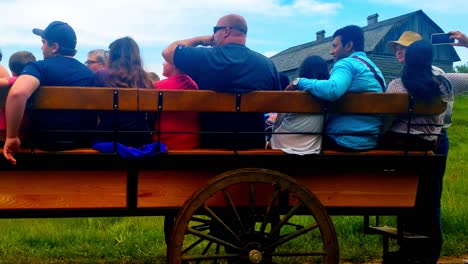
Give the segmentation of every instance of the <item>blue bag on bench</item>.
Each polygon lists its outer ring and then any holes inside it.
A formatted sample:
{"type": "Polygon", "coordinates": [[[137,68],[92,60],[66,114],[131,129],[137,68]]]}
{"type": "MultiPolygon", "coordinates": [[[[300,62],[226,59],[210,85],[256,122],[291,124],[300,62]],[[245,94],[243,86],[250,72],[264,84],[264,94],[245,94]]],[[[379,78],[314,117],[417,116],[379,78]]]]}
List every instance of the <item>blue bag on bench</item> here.
{"type": "Polygon", "coordinates": [[[97,142],[92,144],[92,148],[104,153],[112,153],[116,152],[122,157],[128,159],[150,158],[154,156],[159,153],[167,153],[167,146],[163,143],[153,142],[155,143],[148,144],[138,148],[130,147],[124,145],[120,143],[116,143],[114,146],[114,142],[97,142]]]}

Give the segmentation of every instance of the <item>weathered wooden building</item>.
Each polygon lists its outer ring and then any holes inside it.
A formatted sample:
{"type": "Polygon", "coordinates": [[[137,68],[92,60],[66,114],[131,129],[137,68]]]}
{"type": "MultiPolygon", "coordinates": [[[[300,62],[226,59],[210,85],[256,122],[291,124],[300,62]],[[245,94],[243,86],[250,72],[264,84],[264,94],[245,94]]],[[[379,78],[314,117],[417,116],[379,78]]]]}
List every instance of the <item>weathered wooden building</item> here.
{"type": "MultiPolygon", "coordinates": [[[[400,75],[402,65],[397,62],[395,56],[386,47],[387,41],[397,40],[403,32],[409,30],[420,33],[423,39],[430,40],[431,34],[445,32],[421,10],[414,12],[379,22],[378,19],[378,14],[371,15],[367,17],[368,24],[362,28],[364,32],[365,42],[365,51],[369,58],[375,62],[382,71],[387,83],[400,75]]],[[[321,30],[316,33],[317,40],[289,48],[271,57],[274,63],[280,72],[287,74],[290,79],[297,77],[298,68],[306,56],[317,55],[323,58],[328,62],[330,67],[333,62],[333,56],[329,54],[332,46],[332,36],[325,37],[325,31],[321,30]]],[[[460,59],[454,48],[449,45],[436,45],[434,48],[434,64],[447,72],[453,72],[453,63],[461,60],[460,59]]]]}

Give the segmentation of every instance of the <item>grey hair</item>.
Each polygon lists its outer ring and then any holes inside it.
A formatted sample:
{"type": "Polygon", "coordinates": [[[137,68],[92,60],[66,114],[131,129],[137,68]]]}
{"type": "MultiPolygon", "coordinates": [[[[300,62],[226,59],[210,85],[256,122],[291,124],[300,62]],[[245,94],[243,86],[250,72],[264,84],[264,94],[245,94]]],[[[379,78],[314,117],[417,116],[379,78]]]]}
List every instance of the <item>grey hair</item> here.
{"type": "Polygon", "coordinates": [[[93,54],[96,55],[96,60],[100,63],[104,64],[105,62],[105,52],[107,52],[103,49],[95,49],[88,52],[88,56],[93,55],[93,54]]]}

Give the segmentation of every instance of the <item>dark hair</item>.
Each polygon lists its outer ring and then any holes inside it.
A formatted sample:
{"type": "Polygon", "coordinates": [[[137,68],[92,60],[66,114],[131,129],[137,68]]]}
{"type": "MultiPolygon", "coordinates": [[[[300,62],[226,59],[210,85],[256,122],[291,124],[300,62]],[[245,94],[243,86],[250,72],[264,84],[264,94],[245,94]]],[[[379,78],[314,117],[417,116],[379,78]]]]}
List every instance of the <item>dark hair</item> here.
{"type": "Polygon", "coordinates": [[[12,54],[9,59],[9,68],[13,75],[20,75],[24,68],[28,62],[35,62],[36,60],[35,56],[30,52],[26,51],[19,51],[12,54]]]}
{"type": "Polygon", "coordinates": [[[58,47],[57,54],[58,54],[62,56],[72,56],[72,57],[76,55],[77,51],[74,49],[67,48],[59,46],[61,45],[54,40],[46,39],[47,41],[47,45],[50,47],[52,47],[54,43],[57,43],[59,48],[58,47]]]}
{"type": "Polygon", "coordinates": [[[108,67],[110,71],[110,77],[107,85],[111,87],[138,88],[136,87],[147,88],[153,88],[153,83],[150,79],[147,73],[143,68],[143,65],[138,45],[131,37],[125,37],[116,40],[109,45],[109,50],[108,67]]]}
{"type": "Polygon", "coordinates": [[[327,80],[329,79],[329,72],[327,63],[319,56],[310,56],[306,58],[305,58],[302,63],[299,69],[299,72],[298,76],[310,79],[327,80]]]}
{"type": "Polygon", "coordinates": [[[405,59],[405,64],[403,68],[401,79],[404,86],[408,93],[415,98],[424,100],[425,101],[431,101],[441,94],[438,81],[436,83],[432,70],[432,64],[433,52],[431,43],[424,40],[419,40],[410,45],[406,50],[405,59]]]}
{"type": "Polygon", "coordinates": [[[353,25],[350,25],[339,29],[333,34],[333,38],[336,38],[337,36],[341,36],[341,42],[344,47],[347,43],[352,42],[353,44],[353,49],[356,51],[364,51],[364,34],[361,28],[357,26],[353,25]]]}

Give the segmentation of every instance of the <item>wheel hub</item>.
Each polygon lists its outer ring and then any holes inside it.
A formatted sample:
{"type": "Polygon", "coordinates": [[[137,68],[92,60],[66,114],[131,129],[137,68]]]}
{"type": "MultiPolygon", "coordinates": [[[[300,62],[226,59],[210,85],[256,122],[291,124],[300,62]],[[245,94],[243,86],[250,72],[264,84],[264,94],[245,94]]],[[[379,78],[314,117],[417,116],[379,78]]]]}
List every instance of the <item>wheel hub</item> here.
{"type": "Polygon", "coordinates": [[[263,257],[262,253],[259,251],[255,249],[249,251],[249,258],[250,262],[255,263],[260,263],[262,261],[263,257]]]}

